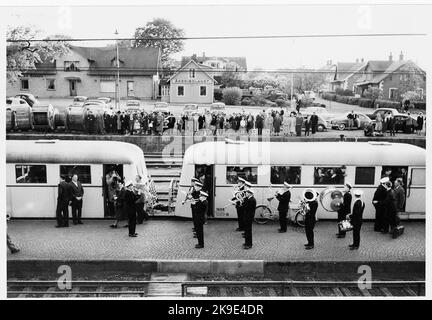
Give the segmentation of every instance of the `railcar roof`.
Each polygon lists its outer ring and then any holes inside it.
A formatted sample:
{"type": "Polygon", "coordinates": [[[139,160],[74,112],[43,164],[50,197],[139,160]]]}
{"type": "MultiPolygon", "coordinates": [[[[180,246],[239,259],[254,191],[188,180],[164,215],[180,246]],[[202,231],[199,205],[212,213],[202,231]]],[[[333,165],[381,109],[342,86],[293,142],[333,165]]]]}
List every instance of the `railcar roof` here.
{"type": "Polygon", "coordinates": [[[6,140],[6,163],[73,163],[82,164],[86,163],[121,164],[125,164],[138,163],[143,155],[142,151],[138,146],[128,143],[112,141],[96,141],[42,140],[6,140]]]}
{"type": "Polygon", "coordinates": [[[378,142],[317,142],[313,143],[307,142],[260,142],[228,143],[222,142],[204,142],[193,145],[186,150],[184,158],[184,164],[197,164],[256,165],[330,165],[365,166],[384,165],[425,166],[426,150],[411,144],[378,142]]]}

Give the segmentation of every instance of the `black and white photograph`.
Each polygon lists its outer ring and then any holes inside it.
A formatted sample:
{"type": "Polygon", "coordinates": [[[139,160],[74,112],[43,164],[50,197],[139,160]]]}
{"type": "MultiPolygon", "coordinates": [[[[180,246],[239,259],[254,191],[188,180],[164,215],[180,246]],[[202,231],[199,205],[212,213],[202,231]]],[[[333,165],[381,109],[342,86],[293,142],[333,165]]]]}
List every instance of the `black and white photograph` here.
{"type": "Polygon", "coordinates": [[[276,2],[132,3],[88,3],[84,4],[62,3],[2,6],[2,92],[1,128],[4,157],[2,161],[3,232],[6,238],[4,296],[8,300],[96,299],[135,300],[219,300],[217,309],[183,308],[173,302],[161,312],[161,318],[181,316],[204,319],[213,315],[265,316],[267,300],[327,299],[427,299],[426,267],[427,199],[426,141],[427,129],[427,72],[430,67],[430,29],[431,5],[424,1],[413,3],[276,2]]]}

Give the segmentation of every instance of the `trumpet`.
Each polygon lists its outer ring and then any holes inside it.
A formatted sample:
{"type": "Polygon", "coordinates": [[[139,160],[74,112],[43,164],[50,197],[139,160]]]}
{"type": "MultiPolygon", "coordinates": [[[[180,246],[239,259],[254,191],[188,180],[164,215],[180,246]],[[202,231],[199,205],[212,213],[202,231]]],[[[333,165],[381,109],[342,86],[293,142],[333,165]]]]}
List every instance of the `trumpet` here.
{"type": "Polygon", "coordinates": [[[190,200],[193,200],[192,195],[192,187],[187,191],[189,192],[186,192],[182,190],[181,191],[181,192],[186,195],[185,196],[184,200],[182,201],[182,205],[183,205],[187,202],[191,202],[192,204],[196,204],[190,200]]]}

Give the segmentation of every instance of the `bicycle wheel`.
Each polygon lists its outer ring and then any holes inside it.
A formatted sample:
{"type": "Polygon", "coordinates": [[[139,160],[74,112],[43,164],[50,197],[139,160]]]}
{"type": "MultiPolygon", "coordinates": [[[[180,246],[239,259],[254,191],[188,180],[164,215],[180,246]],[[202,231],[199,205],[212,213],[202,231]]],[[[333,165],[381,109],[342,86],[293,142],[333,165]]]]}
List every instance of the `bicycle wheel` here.
{"type": "Polygon", "coordinates": [[[302,213],[301,211],[298,211],[295,216],[295,222],[298,226],[303,227],[305,226],[305,217],[302,213]]]}
{"type": "Polygon", "coordinates": [[[266,224],[269,220],[271,215],[271,211],[269,207],[265,205],[259,205],[258,207],[257,205],[255,212],[254,221],[258,224],[266,224]]]}

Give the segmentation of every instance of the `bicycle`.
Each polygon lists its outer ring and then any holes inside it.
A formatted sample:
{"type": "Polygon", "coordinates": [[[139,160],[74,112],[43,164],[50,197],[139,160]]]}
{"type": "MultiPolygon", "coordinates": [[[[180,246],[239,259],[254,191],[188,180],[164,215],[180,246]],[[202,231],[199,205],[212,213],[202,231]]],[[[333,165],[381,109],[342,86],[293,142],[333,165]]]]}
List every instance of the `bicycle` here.
{"type": "MultiPolygon", "coordinates": [[[[255,212],[254,221],[258,224],[265,224],[271,221],[276,221],[280,218],[277,212],[277,207],[272,204],[272,200],[276,198],[273,196],[267,198],[268,204],[261,204],[257,206],[255,212]]],[[[305,201],[301,200],[289,208],[288,213],[288,219],[292,222],[298,226],[303,227],[305,226],[304,219],[305,221],[305,216],[307,209],[307,205],[305,201]]]]}

